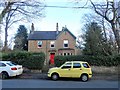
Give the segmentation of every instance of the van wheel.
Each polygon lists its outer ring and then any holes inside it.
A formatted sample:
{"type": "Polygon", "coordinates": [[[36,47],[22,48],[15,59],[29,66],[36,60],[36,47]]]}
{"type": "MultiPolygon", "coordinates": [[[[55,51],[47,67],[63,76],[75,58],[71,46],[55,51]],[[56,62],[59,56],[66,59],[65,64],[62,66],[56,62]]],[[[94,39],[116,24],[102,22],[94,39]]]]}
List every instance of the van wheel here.
{"type": "Polygon", "coordinates": [[[88,81],[88,75],[84,74],[81,76],[81,80],[84,82],[88,81]]]}
{"type": "Polygon", "coordinates": [[[9,76],[7,72],[2,72],[2,79],[6,79],[10,77],[9,76]]]}
{"type": "Polygon", "coordinates": [[[57,73],[56,73],[51,76],[52,80],[56,81],[56,79],[57,81],[59,77],[57,73]]]}

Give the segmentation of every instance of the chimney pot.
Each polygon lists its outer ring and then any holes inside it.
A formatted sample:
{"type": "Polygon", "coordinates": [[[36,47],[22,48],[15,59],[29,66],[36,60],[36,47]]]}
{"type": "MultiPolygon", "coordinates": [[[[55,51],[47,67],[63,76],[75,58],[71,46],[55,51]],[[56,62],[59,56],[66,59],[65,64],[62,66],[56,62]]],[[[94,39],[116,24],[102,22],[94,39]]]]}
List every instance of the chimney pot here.
{"type": "Polygon", "coordinates": [[[32,22],[31,29],[32,33],[34,30],[34,24],[32,22]]]}
{"type": "Polygon", "coordinates": [[[58,23],[56,23],[56,33],[57,35],[59,31],[58,30],[58,23]]]}

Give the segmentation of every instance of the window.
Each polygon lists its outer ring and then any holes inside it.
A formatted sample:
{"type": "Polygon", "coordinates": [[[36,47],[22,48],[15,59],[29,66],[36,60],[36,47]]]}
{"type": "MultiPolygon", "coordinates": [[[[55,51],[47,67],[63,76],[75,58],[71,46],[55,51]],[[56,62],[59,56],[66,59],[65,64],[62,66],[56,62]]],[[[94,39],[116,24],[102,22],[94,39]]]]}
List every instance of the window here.
{"type": "Polygon", "coordinates": [[[68,47],[68,40],[64,40],[64,42],[62,43],[64,43],[63,47],[66,48],[68,47]]]}
{"type": "Polygon", "coordinates": [[[4,63],[0,63],[0,67],[5,67],[6,65],[4,63]]]}
{"type": "Polygon", "coordinates": [[[81,67],[80,63],[73,63],[73,68],[81,68],[81,67]]]}
{"type": "Polygon", "coordinates": [[[37,45],[38,43],[38,48],[41,48],[42,46],[42,41],[38,41],[37,45]]]}
{"type": "Polygon", "coordinates": [[[68,63],[66,64],[61,68],[64,69],[71,68],[72,63],[68,63]]]}
{"type": "Polygon", "coordinates": [[[50,47],[53,48],[55,47],[55,41],[51,41],[50,43],[50,47]]]}
{"type": "Polygon", "coordinates": [[[62,56],[62,53],[60,53],[58,54],[62,56]]]}
{"type": "Polygon", "coordinates": [[[67,53],[67,55],[70,55],[70,53],[67,53]]]}
{"type": "Polygon", "coordinates": [[[12,63],[6,63],[10,66],[16,66],[12,63]]]}
{"type": "Polygon", "coordinates": [[[64,57],[65,56],[68,54],[64,53],[64,57]]]}
{"type": "Polygon", "coordinates": [[[90,68],[88,64],[86,63],[81,64],[86,68],[90,68]]]}

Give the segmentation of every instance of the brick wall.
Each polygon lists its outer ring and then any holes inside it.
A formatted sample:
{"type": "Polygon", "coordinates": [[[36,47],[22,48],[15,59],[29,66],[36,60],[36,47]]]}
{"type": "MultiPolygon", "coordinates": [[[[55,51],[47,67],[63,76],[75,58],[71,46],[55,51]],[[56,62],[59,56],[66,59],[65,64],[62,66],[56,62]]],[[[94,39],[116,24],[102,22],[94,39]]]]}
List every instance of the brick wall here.
{"type": "Polygon", "coordinates": [[[71,35],[70,33],[63,31],[65,32],[63,32],[58,36],[56,40],[42,40],[42,47],[40,48],[39,49],[37,44],[39,40],[29,40],[28,45],[28,51],[31,52],[44,52],[46,54],[46,58],[47,62],[48,62],[50,54],[51,53],[52,53],[51,51],[53,50],[54,51],[53,54],[54,52],[56,56],[57,55],[59,54],[58,50],[61,48],[63,48],[63,42],[64,40],[68,40],[69,46],[68,48],[74,49],[72,50],[62,50],[62,53],[72,53],[72,55],[76,54],[76,48],[75,50],[76,41],[71,35]],[[50,43],[51,41],[55,41],[55,48],[50,48],[50,43]]]}

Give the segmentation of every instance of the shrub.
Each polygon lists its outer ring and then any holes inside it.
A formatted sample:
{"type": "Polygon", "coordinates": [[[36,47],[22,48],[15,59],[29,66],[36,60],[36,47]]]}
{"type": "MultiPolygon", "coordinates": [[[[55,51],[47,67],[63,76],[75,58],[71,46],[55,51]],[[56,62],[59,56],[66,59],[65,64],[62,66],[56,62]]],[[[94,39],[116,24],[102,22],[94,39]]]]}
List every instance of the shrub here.
{"type": "Polygon", "coordinates": [[[36,53],[38,54],[33,53],[33,54],[29,56],[23,64],[23,66],[24,66],[30,69],[42,69],[42,68],[44,65],[45,55],[42,53],[36,53]]]}
{"type": "Polygon", "coordinates": [[[31,69],[42,69],[42,68],[44,64],[45,58],[45,54],[41,52],[42,53],[33,53],[22,51],[18,52],[4,53],[2,56],[2,60],[9,60],[21,65],[23,65],[23,66],[28,68],[31,69]]]}
{"type": "Polygon", "coordinates": [[[120,65],[120,55],[112,56],[94,56],[80,55],[77,55],[73,56],[56,56],[55,59],[55,66],[59,66],[63,64],[64,62],[69,61],[85,61],[89,63],[90,65],[95,66],[116,66],[120,65]]]}

